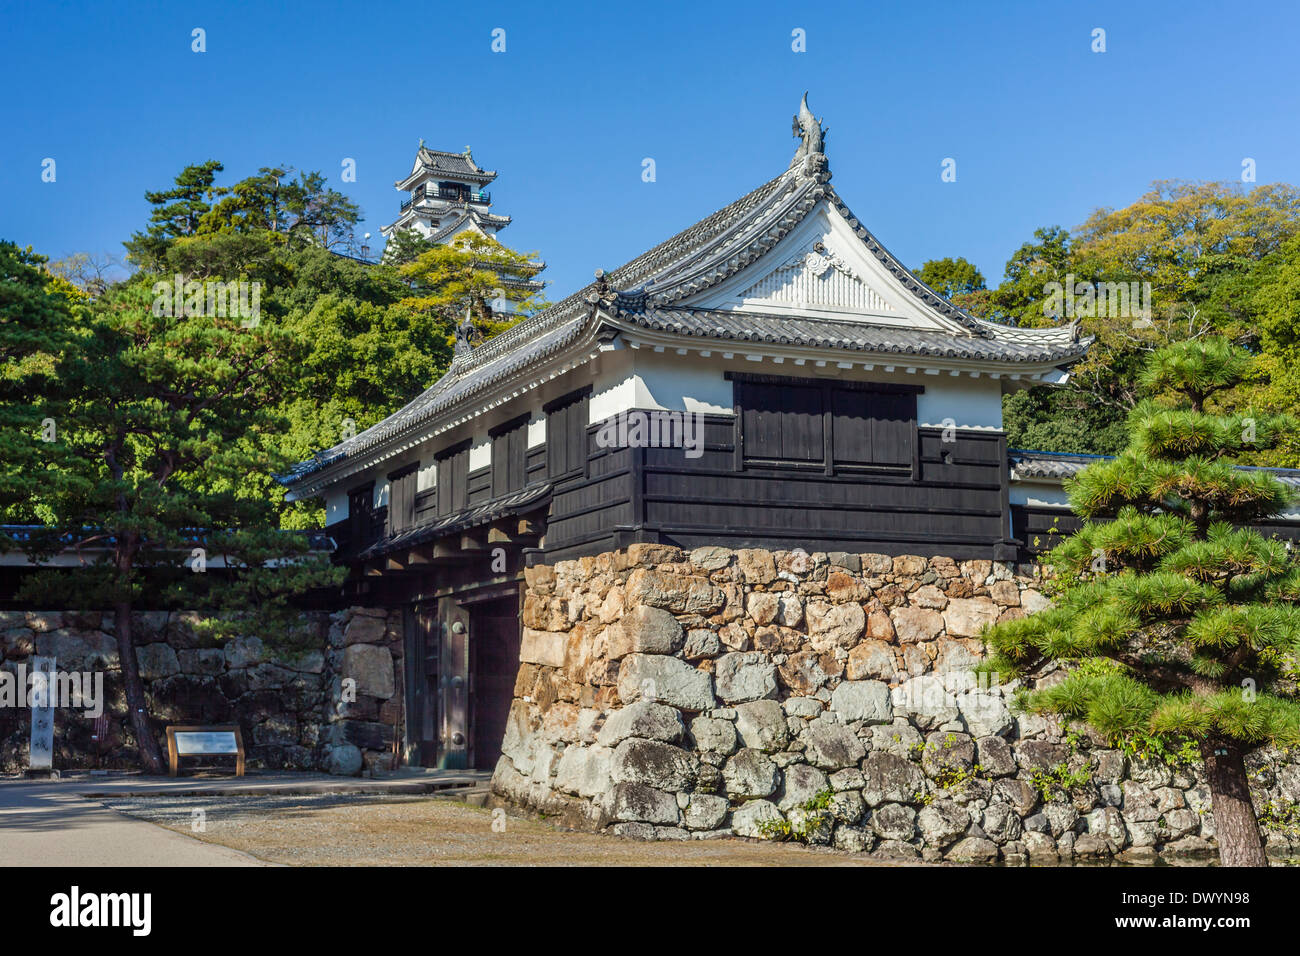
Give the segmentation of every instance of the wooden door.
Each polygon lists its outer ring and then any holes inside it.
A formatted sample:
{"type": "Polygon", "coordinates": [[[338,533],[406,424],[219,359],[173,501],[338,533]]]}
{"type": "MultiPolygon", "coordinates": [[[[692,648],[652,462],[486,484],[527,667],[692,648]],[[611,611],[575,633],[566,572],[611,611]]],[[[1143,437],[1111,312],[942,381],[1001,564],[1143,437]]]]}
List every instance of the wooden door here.
{"type": "Polygon", "coordinates": [[[518,669],[521,636],[518,595],[472,606],[469,647],[471,655],[471,725],[473,741],[471,755],[472,766],[477,769],[492,770],[499,759],[518,669]]]}
{"type": "Polygon", "coordinates": [[[431,768],[439,765],[440,752],[441,706],[440,682],[442,668],[440,630],[436,604],[418,604],[411,608],[408,617],[405,672],[407,701],[407,763],[431,768]]]}
{"type": "Polygon", "coordinates": [[[441,708],[441,742],[439,767],[461,769],[469,766],[470,736],[470,691],[468,646],[470,626],[470,614],[451,597],[439,600],[442,641],[442,670],[439,680],[441,708]]]}

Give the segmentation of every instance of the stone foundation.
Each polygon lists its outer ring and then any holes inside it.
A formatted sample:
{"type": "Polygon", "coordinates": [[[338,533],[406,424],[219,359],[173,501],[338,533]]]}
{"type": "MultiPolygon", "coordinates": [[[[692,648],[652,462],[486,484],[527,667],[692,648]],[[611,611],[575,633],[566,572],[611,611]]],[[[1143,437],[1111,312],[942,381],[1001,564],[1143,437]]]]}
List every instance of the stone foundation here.
{"type": "MultiPolygon", "coordinates": [[[[219,643],[198,635],[192,625],[199,615],[187,612],[140,612],[132,619],[138,658],[151,717],[161,745],[167,724],[240,724],[250,768],[322,770],[346,774],[391,767],[402,730],[401,613],[351,607],[335,614],[318,612],[307,615],[319,635],[319,646],[296,652],[277,652],[259,637],[243,637],[219,643]],[[355,680],[355,700],[344,700],[344,678],[355,680]]],[[[64,611],[34,612],[0,612],[0,668],[13,672],[36,656],[53,656],[60,671],[103,672],[108,733],[102,744],[92,739],[94,720],[78,710],[58,709],[55,719],[55,769],[138,769],[139,760],[126,706],[111,613],[64,611]]],[[[0,708],[0,773],[25,771],[30,740],[30,711],[24,707],[0,708]]]]}
{"type": "MultiPolygon", "coordinates": [[[[689,552],[647,543],[612,553],[528,569],[520,670],[493,791],[503,800],[557,816],[568,825],[649,839],[693,839],[724,835],[803,840],[894,859],[1012,862],[1197,855],[1215,851],[1208,791],[1194,769],[1132,759],[1099,738],[1008,707],[1018,685],[993,686],[976,678],[983,624],[1029,614],[1048,605],[1038,567],[933,557],[702,548],[689,552]]],[[[1252,758],[1256,805],[1283,819],[1293,816],[1300,793],[1300,767],[1265,753],[1252,758]]],[[[1267,828],[1271,852],[1287,855],[1300,846],[1293,827],[1267,828]]]]}

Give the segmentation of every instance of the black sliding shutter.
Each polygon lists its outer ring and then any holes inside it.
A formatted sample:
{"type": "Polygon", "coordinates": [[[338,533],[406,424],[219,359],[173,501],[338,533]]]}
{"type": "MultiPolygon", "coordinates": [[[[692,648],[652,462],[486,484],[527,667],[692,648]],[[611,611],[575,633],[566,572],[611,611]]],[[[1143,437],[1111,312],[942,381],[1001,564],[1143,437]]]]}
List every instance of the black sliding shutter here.
{"type": "Polygon", "coordinates": [[[389,502],[387,516],[387,533],[391,535],[409,529],[415,525],[415,501],[418,476],[418,462],[389,475],[389,502]]]}
{"type": "Polygon", "coordinates": [[[747,458],[776,461],[819,462],[824,459],[823,436],[823,394],[820,386],[814,386],[737,382],[743,417],[745,452],[747,458]]]}
{"type": "Polygon", "coordinates": [[[829,476],[837,469],[911,470],[915,462],[917,396],[920,387],[883,383],[846,382],[728,373],[734,384],[743,461],[758,465],[821,466],[829,476]]]}
{"type": "Polygon", "coordinates": [[[547,428],[546,441],[549,478],[554,479],[575,473],[585,471],[587,454],[588,397],[590,392],[589,388],[547,404],[544,408],[547,414],[547,428]]]}
{"type": "Polygon", "coordinates": [[[910,468],[913,460],[913,444],[915,437],[916,398],[914,394],[887,393],[836,388],[832,390],[832,406],[833,462],[838,465],[910,468]]]}
{"type": "Polygon", "coordinates": [[[526,461],[528,416],[525,415],[492,429],[490,433],[492,444],[491,477],[493,498],[523,489],[526,479],[526,461]]]}
{"type": "Polygon", "coordinates": [[[911,468],[914,458],[913,444],[916,440],[916,408],[917,402],[915,394],[894,394],[866,393],[875,407],[871,422],[871,439],[872,457],[871,464],[883,467],[911,468]]]}
{"type": "Polygon", "coordinates": [[[465,441],[440,453],[437,458],[437,516],[443,517],[464,509],[467,501],[467,485],[469,450],[469,442],[465,441]]]}

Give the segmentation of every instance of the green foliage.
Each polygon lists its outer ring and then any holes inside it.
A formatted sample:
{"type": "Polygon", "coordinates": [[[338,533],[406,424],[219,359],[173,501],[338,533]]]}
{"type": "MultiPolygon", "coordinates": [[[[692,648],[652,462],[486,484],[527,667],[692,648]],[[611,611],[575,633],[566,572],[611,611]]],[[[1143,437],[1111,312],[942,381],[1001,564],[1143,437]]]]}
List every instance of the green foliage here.
{"type": "Polygon", "coordinates": [[[1058,793],[1069,793],[1086,788],[1093,781],[1090,768],[1084,767],[1071,771],[1066,763],[1062,762],[1049,770],[1035,770],[1030,774],[1029,784],[1037,791],[1044,802],[1048,802],[1058,793]]]}
{"type": "Polygon", "coordinates": [[[1280,801],[1266,800],[1256,812],[1261,826],[1267,829],[1292,834],[1300,833],[1300,804],[1290,801],[1280,801]]]}
{"type": "Polygon", "coordinates": [[[951,299],[955,295],[972,293],[986,288],[984,277],[975,266],[963,258],[947,258],[926,261],[915,274],[918,278],[944,297],[951,299]]]}
{"type": "Polygon", "coordinates": [[[831,808],[834,792],[829,788],[825,788],[800,805],[787,816],[760,820],[757,825],[762,838],[780,842],[791,840],[807,843],[812,835],[830,822],[832,818],[831,808]]]}
{"type": "Polygon", "coordinates": [[[993,626],[985,635],[993,654],[992,670],[1030,676],[1051,662],[1073,668],[1063,681],[1017,698],[1029,710],[1084,722],[1131,753],[1184,762],[1198,754],[1202,742],[1228,740],[1247,750],[1264,745],[1300,746],[1300,704],[1296,698],[1296,662],[1300,644],[1300,568],[1283,545],[1244,525],[1277,512],[1288,500],[1287,488],[1264,471],[1240,471],[1233,462],[1253,447],[1267,447],[1292,426],[1287,416],[1259,416],[1244,442],[1245,414],[1206,411],[1210,402],[1233,391],[1252,367],[1249,357],[1223,340],[1212,337],[1155,351],[1141,378],[1153,396],[1139,403],[1129,418],[1130,444],[1118,459],[1090,464],[1068,486],[1072,509],[1087,521],[1077,533],[1055,547],[1045,560],[1061,586],[1054,607],[1030,617],[993,626]]]}
{"type": "MultiPolygon", "coordinates": [[[[993,289],[955,293],[957,303],[985,318],[1018,326],[1043,327],[1069,318],[1052,318],[1048,283],[1082,283],[1096,288],[1107,282],[1147,284],[1150,314],[1112,313],[1108,309],[1078,316],[1082,333],[1097,338],[1064,387],[1039,387],[1004,397],[1004,423],[1011,447],[1113,455],[1124,445],[1123,418],[1143,389],[1160,383],[1139,381],[1147,357],[1165,345],[1216,336],[1249,349],[1256,357],[1250,372],[1234,385],[1237,405],[1255,405],[1261,413],[1286,412],[1300,405],[1300,253],[1300,190],[1279,183],[1246,189],[1239,183],[1157,182],[1148,193],[1122,209],[1100,209],[1072,234],[1058,227],[1040,229],[1007,261],[1004,280],[993,289]]],[[[1300,430],[1285,429],[1275,444],[1261,443],[1249,452],[1258,465],[1300,466],[1300,430]]],[[[1220,391],[1207,376],[1208,395],[1220,391]]]]}

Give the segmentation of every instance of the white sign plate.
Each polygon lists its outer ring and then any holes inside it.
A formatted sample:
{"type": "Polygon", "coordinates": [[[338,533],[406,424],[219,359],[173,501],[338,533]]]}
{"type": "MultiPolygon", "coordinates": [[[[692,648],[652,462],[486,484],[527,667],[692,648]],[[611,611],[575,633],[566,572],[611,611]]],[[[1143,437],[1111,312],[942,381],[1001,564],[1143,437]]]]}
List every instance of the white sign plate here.
{"type": "Polygon", "coordinates": [[[234,732],[176,732],[174,736],[177,755],[236,754],[238,749],[234,732]]]}

